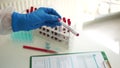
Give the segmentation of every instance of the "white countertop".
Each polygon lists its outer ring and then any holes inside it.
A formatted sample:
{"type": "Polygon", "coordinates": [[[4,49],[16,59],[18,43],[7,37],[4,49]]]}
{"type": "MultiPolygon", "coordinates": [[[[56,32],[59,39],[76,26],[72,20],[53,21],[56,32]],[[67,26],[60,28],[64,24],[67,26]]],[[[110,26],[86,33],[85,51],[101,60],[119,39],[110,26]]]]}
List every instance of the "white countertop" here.
{"type": "MultiPolygon", "coordinates": [[[[30,62],[29,63],[30,56],[35,55],[39,55],[48,54],[50,53],[46,53],[37,51],[27,50],[22,48],[23,44],[21,43],[16,43],[11,41],[10,35],[5,35],[7,36],[0,36],[0,41],[1,39],[0,44],[0,68],[29,68],[30,64],[29,66],[30,62]]],[[[82,33],[81,33],[79,37],[74,38],[73,42],[72,49],[63,51],[59,53],[77,52],[81,52],[94,51],[104,51],[106,53],[112,67],[113,68],[120,68],[119,61],[120,63],[120,55],[116,53],[110,49],[105,46],[94,41],[89,38],[82,33]]],[[[35,41],[38,41],[36,40],[38,39],[34,40],[35,41]]],[[[37,42],[36,43],[37,46],[37,42]]],[[[40,45],[39,43],[38,45],[40,45]]]]}

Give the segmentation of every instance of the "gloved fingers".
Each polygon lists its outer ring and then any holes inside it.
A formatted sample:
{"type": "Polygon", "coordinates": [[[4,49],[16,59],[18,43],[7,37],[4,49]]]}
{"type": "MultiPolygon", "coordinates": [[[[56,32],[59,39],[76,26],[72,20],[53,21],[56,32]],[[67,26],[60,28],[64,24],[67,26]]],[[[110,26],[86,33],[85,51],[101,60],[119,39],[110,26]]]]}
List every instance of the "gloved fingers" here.
{"type": "Polygon", "coordinates": [[[55,25],[59,26],[63,25],[59,22],[55,22],[55,25]]]}
{"type": "Polygon", "coordinates": [[[61,17],[54,9],[50,8],[48,8],[48,13],[58,16],[60,19],[61,17]]]}
{"type": "Polygon", "coordinates": [[[57,16],[60,18],[61,18],[60,14],[57,13],[56,10],[52,9],[54,8],[48,8],[42,7],[38,9],[44,9],[42,10],[49,14],[57,16]]]}
{"type": "Polygon", "coordinates": [[[54,15],[46,14],[45,19],[46,17],[46,23],[47,21],[52,22],[59,22],[59,17],[54,15]]]}
{"type": "Polygon", "coordinates": [[[40,22],[38,23],[33,23],[35,24],[28,27],[30,31],[31,30],[36,29],[44,25],[42,24],[40,22]]]}
{"type": "Polygon", "coordinates": [[[52,28],[57,26],[61,26],[61,23],[59,22],[45,22],[45,25],[49,27],[53,27],[52,28]]]}
{"type": "Polygon", "coordinates": [[[53,28],[57,26],[53,25],[50,25],[48,24],[45,26],[53,28]]]}

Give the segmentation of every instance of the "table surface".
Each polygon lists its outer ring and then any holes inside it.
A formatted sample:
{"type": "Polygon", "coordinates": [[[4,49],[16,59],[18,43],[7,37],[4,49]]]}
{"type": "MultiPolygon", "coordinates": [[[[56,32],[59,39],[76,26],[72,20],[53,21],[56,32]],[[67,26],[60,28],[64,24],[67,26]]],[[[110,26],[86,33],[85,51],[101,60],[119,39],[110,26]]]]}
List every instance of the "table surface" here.
{"type": "MultiPolygon", "coordinates": [[[[30,50],[24,49],[22,48],[23,44],[24,43],[16,43],[11,41],[11,39],[10,35],[0,35],[0,68],[29,68],[30,64],[29,66],[29,62],[30,56],[35,55],[41,55],[50,54],[48,53],[42,52],[30,50]]],[[[119,66],[120,60],[120,55],[116,53],[110,49],[103,45],[94,41],[87,37],[83,34],[81,33],[79,37],[75,37],[73,40],[73,43],[70,49],[68,50],[61,51],[58,53],[68,53],[81,52],[96,51],[104,51],[106,54],[109,60],[112,67],[113,68],[120,68],[120,64],[119,66]]],[[[33,41],[37,41],[36,44],[36,46],[38,41],[37,39],[33,41]]],[[[40,45],[39,43],[38,45],[40,45]]]]}

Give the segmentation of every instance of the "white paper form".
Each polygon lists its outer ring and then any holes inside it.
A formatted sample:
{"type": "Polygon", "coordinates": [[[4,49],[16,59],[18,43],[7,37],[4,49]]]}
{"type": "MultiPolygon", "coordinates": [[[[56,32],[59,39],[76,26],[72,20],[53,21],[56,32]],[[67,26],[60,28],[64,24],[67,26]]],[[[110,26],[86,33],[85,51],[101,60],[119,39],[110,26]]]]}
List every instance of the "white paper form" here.
{"type": "Polygon", "coordinates": [[[89,53],[85,54],[74,54],[60,55],[48,56],[36,57],[32,57],[32,63],[31,68],[105,68],[103,63],[104,59],[101,53],[89,53]]]}

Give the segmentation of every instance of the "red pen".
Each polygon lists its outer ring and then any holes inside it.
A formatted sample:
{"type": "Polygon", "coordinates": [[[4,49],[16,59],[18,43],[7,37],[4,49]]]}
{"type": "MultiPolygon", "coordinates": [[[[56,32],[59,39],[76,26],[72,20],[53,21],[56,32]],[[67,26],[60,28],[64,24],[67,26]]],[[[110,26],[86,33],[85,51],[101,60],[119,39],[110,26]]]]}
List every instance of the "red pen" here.
{"type": "Polygon", "coordinates": [[[23,48],[28,49],[39,51],[50,53],[58,53],[56,51],[44,49],[45,48],[40,48],[31,46],[23,45],[23,48]]]}

